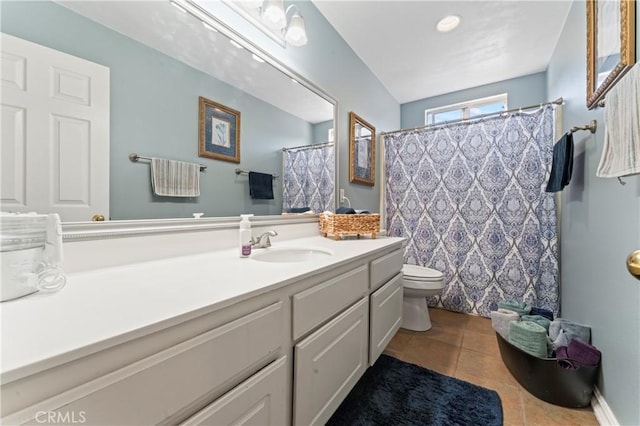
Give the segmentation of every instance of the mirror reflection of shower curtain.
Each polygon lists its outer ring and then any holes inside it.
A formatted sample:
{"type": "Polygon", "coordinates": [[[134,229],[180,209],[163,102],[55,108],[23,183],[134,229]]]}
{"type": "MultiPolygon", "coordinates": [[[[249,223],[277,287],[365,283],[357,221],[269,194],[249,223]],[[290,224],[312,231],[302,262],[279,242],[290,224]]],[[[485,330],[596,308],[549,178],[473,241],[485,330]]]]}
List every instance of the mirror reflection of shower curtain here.
{"type": "Polygon", "coordinates": [[[554,195],[544,192],[551,166],[554,141],[554,107],[546,106],[532,112],[523,112],[385,135],[384,144],[385,165],[384,200],[388,235],[407,238],[404,262],[441,270],[445,277],[445,287],[441,294],[429,299],[429,306],[440,306],[450,310],[488,316],[500,300],[512,300],[551,310],[557,314],[559,309],[559,271],[557,202],[554,195]]]}
{"type": "Polygon", "coordinates": [[[335,183],[335,156],[333,144],[318,144],[318,147],[310,146],[283,150],[283,212],[287,212],[293,208],[309,207],[314,212],[333,211],[335,207],[335,197],[334,193],[335,183]]]}

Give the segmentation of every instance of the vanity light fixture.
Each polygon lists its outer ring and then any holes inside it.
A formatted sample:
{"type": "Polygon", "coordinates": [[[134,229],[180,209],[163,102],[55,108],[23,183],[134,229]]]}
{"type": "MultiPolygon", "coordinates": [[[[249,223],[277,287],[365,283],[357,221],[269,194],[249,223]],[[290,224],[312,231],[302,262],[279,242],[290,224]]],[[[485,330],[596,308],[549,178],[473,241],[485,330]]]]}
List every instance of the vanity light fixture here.
{"type": "Polygon", "coordinates": [[[305,45],[308,42],[304,21],[298,7],[294,4],[289,5],[285,10],[284,5],[284,0],[248,0],[240,2],[232,2],[232,0],[224,0],[241,13],[248,13],[250,17],[244,16],[251,22],[260,28],[265,29],[273,33],[288,44],[296,47],[305,45]]]}
{"type": "Polygon", "coordinates": [[[460,17],[455,15],[448,15],[443,18],[438,22],[436,27],[439,32],[447,32],[451,31],[456,28],[457,28],[460,22],[460,17]]]}

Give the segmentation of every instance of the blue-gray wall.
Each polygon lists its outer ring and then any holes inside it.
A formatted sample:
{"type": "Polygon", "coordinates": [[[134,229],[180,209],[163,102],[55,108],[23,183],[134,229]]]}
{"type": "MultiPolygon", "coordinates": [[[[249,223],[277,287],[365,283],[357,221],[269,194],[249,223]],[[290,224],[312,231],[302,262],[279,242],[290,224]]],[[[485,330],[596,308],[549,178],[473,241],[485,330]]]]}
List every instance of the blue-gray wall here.
{"type": "MultiPolygon", "coordinates": [[[[625,269],[625,258],[629,253],[640,248],[640,176],[624,178],[627,186],[621,186],[616,179],[597,178],[595,172],[603,149],[603,109],[586,110],[586,7],[584,1],[574,1],[547,71],[549,98],[561,96],[565,99],[563,125],[565,131],[575,125],[583,125],[594,119],[598,120],[598,132],[594,135],[584,131],[575,134],[576,149],[572,181],[562,194],[561,253],[561,301],[562,317],[592,326],[592,343],[602,351],[602,366],[598,386],[619,422],[624,425],[640,425],[640,285],[625,269]]],[[[640,14],[636,15],[636,28],[640,28],[640,14]]],[[[640,31],[638,31],[638,43],[640,47],[640,31]]]]}
{"type": "Polygon", "coordinates": [[[508,93],[508,107],[513,108],[541,103],[552,99],[547,99],[546,92],[546,72],[542,72],[490,84],[415,101],[401,105],[401,128],[411,128],[425,125],[424,110],[464,102],[504,93],[508,93]]]}

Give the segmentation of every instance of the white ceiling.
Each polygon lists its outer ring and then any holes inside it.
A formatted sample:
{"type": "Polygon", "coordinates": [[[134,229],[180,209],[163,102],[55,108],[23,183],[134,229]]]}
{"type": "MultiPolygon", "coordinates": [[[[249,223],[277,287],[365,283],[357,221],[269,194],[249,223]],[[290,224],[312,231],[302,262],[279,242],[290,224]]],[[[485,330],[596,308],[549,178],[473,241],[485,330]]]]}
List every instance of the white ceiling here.
{"type": "Polygon", "coordinates": [[[539,72],[546,70],[570,8],[571,0],[524,1],[520,0],[485,1],[443,1],[423,0],[419,1],[363,0],[313,0],[314,4],[399,103],[403,103],[539,72]],[[459,28],[447,33],[438,33],[435,28],[438,21],[445,16],[454,14],[461,17],[459,28]]]}

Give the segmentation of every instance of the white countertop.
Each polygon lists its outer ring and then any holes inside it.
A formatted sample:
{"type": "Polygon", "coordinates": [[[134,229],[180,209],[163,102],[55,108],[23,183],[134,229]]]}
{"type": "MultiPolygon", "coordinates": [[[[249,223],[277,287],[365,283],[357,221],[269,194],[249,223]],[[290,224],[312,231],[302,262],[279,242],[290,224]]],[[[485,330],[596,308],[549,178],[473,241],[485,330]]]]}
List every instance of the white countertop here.
{"type": "Polygon", "coordinates": [[[274,248],[297,247],[330,250],[334,254],[296,263],[270,263],[239,257],[238,249],[218,251],[77,273],[68,275],[66,286],[58,292],[49,294],[39,293],[0,304],[1,332],[1,348],[0,371],[3,383],[8,382],[167,327],[270,291],[315,274],[329,270],[338,265],[401,243],[402,238],[380,237],[373,239],[347,240],[336,241],[318,236],[274,242],[274,248]]]}

